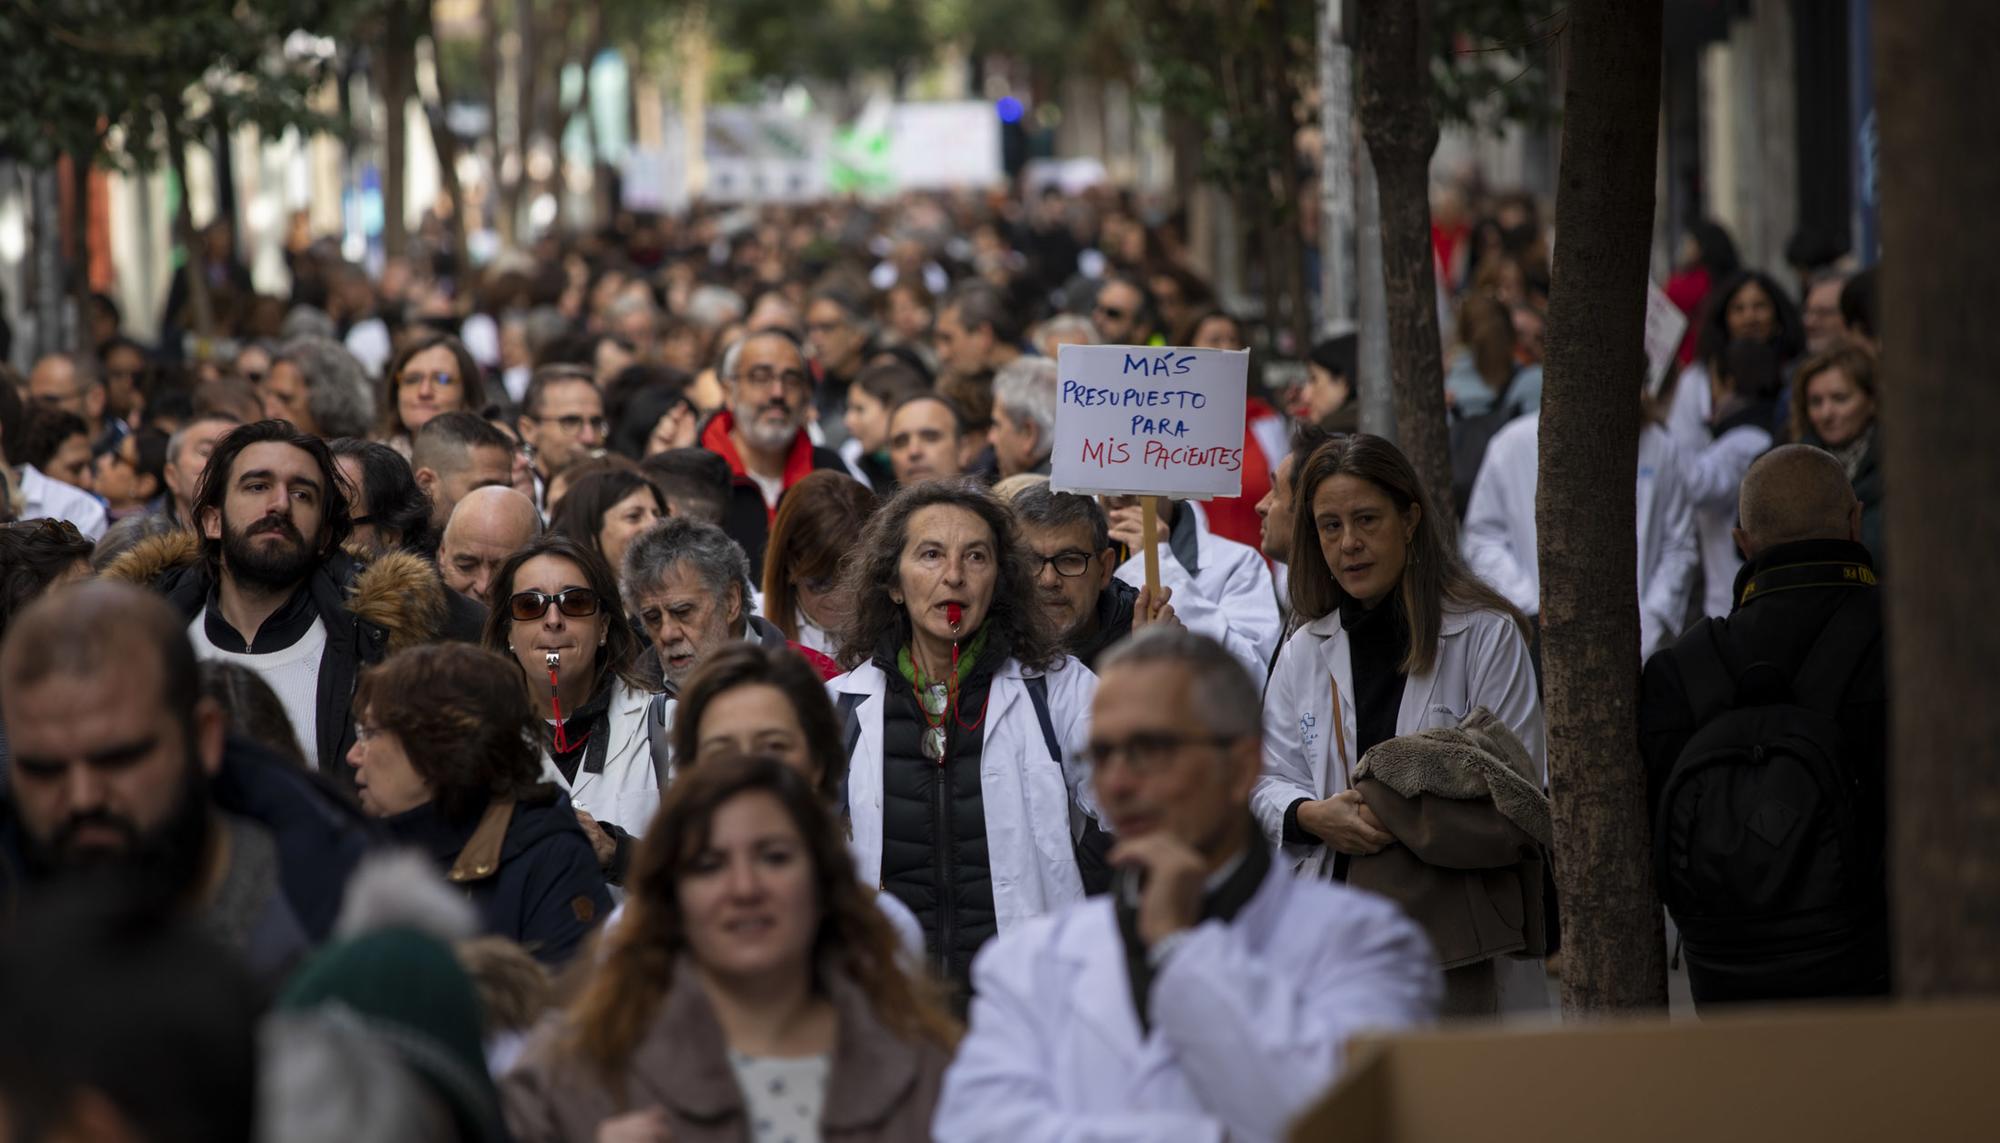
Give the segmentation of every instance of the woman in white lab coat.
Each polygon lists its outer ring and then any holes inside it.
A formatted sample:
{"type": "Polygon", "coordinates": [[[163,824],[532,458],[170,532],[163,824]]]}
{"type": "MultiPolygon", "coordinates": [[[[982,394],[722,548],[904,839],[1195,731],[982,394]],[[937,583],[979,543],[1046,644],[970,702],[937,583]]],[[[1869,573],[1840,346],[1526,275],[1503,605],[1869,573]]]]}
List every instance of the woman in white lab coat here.
{"type": "Polygon", "coordinates": [[[974,955],[991,936],[1084,897],[1072,836],[1073,814],[1095,814],[1079,755],[1097,678],[1057,647],[1033,592],[1033,567],[1009,509],[973,480],[939,480],[905,487],[872,517],[844,573],[854,611],[842,642],[841,661],[854,669],[827,684],[842,723],[847,757],[847,799],[856,863],[863,880],[902,900],[922,923],[933,968],[948,981],[964,984],[974,955]]]}
{"type": "Polygon", "coordinates": [[[1516,734],[1540,768],[1544,754],[1543,720],[1520,611],[1466,569],[1408,459],[1391,442],[1366,434],[1333,441],[1314,452],[1299,474],[1289,592],[1301,626],[1279,654],[1264,700],[1264,772],[1251,803],[1266,833],[1299,871],[1332,873],[1339,854],[1376,853],[1392,840],[1349,785],[1353,767],[1376,742],[1434,727],[1455,725],[1475,707],[1485,706],[1516,734]]]}
{"type": "Polygon", "coordinates": [[[551,532],[511,555],[497,572],[491,592],[496,605],[487,619],[484,646],[515,660],[544,727],[541,743],[544,778],[560,786],[569,796],[609,880],[619,884],[635,838],[644,833],[659,803],[661,780],[653,761],[645,720],[650,695],[633,667],[642,648],[623,610],[615,577],[601,555],[551,532]],[[559,657],[551,684],[550,654],[559,657]]]}

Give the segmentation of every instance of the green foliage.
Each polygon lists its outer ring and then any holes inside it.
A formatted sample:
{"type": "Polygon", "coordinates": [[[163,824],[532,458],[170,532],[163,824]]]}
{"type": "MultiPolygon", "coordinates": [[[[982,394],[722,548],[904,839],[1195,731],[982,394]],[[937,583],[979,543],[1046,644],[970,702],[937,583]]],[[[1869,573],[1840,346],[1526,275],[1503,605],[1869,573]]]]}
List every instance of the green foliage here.
{"type": "Polygon", "coordinates": [[[811,4],[791,0],[709,0],[708,13],[715,42],[742,57],[744,70],[750,78],[774,80],[817,79],[844,81],[866,72],[906,72],[929,59],[936,47],[925,0],[820,0],[811,4]]]}
{"type": "Polygon", "coordinates": [[[195,137],[217,122],[250,123],[272,134],[294,125],[311,130],[329,125],[308,107],[309,92],[327,76],[331,61],[310,56],[287,57],[284,44],[293,31],[344,38],[381,0],[15,0],[0,11],[0,137],[0,152],[36,165],[62,154],[82,154],[149,167],[162,157],[163,127],[169,121],[186,137],[195,137]],[[115,131],[121,142],[115,155],[106,146],[115,131]]]}
{"type": "Polygon", "coordinates": [[[1431,0],[1434,53],[1432,68],[1432,100],[1439,123],[1460,123],[1497,131],[1510,122],[1533,126],[1549,123],[1557,114],[1552,77],[1559,58],[1560,37],[1567,20],[1567,5],[1551,0],[1431,0]]]}

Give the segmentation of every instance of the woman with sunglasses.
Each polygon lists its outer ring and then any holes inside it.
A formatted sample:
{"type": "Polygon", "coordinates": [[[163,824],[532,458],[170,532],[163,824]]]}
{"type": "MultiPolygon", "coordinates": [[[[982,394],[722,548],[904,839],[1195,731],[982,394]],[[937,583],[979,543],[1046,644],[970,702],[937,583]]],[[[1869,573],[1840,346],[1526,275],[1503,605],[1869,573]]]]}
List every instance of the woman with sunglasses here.
{"type": "Polygon", "coordinates": [[[514,660],[540,721],[543,774],[568,793],[608,879],[619,884],[635,838],[645,831],[657,807],[663,781],[652,760],[645,718],[649,696],[634,668],[640,650],[638,637],[624,615],[614,575],[601,556],[563,536],[544,535],[509,557],[496,574],[491,595],[498,604],[488,617],[483,645],[514,660]]]}
{"type": "Polygon", "coordinates": [[[482,372],[467,348],[455,337],[438,335],[417,338],[393,359],[383,375],[380,422],[374,437],[390,445],[406,459],[411,456],[413,436],[439,413],[458,411],[481,412],[486,402],[482,372]]]}

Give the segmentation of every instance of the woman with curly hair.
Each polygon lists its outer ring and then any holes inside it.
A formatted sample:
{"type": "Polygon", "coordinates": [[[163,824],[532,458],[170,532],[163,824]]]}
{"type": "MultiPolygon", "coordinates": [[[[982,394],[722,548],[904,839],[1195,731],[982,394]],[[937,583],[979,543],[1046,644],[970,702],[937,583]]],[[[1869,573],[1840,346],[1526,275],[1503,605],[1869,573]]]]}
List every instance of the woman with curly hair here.
{"type": "Polygon", "coordinates": [[[851,670],[828,684],[844,722],[849,755],[847,801],[860,876],[907,904],[924,928],[930,962],[939,975],[962,986],[978,949],[996,933],[1084,896],[1071,830],[1072,805],[1096,816],[1082,767],[1072,763],[1083,741],[1097,678],[1058,647],[1034,594],[1034,565],[1009,509],[975,481],[928,481],[901,491],[873,516],[845,570],[844,589],[853,603],[838,659],[851,670]]]}
{"type": "Polygon", "coordinates": [[[568,800],[558,788],[541,780],[541,762],[532,735],[530,706],[515,669],[500,656],[463,644],[441,642],[401,651],[363,673],[355,696],[356,742],[347,755],[364,811],[380,819],[392,839],[426,852],[473,901],[487,933],[517,941],[544,963],[563,963],[612,905],[597,860],[568,800]]]}
{"type": "Polygon", "coordinates": [[[635,859],[623,918],[604,940],[602,961],[562,1016],[543,1025],[501,1087],[510,1132],[522,1143],[618,1138],[688,1141],[764,1139],[925,1140],[959,1029],[921,984],[903,972],[893,931],[870,901],[834,822],[806,778],[776,758],[757,756],[703,764],[676,780],[635,859]]]}

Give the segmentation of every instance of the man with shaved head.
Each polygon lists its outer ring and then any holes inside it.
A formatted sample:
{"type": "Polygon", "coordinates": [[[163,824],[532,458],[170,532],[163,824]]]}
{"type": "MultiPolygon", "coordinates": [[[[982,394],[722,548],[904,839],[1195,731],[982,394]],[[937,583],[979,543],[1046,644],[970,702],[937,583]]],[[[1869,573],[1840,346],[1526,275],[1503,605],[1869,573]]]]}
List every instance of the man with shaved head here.
{"type": "Polygon", "coordinates": [[[1787,445],[1768,452],[1751,466],[1741,485],[1736,542],[1747,558],[1735,582],[1730,615],[1703,620],[1646,662],[1638,722],[1651,799],[1671,872],[1661,890],[1684,938],[1696,1004],[1876,995],[1888,991],[1885,811],[1886,695],[1881,604],[1872,556],[1859,541],[1861,508],[1838,459],[1810,445],[1787,445]],[[1783,915],[1784,931],[1773,931],[1750,918],[1783,915]],[[1831,810],[1844,796],[1852,799],[1851,821],[1831,810]],[[1704,788],[1705,775],[1721,776],[1724,787],[1704,788]]]}
{"type": "Polygon", "coordinates": [[[542,533],[542,520],[531,500],[511,487],[485,487],[472,490],[458,502],[447,522],[439,548],[438,566],[446,585],[480,603],[491,605],[487,595],[495,574],[507,557],[542,533]]]}
{"type": "Polygon", "coordinates": [[[358,856],[338,835],[342,811],[300,772],[271,757],[244,758],[256,748],[227,736],[226,715],[214,699],[202,696],[186,620],[163,598],[135,586],[101,581],[60,589],[30,605],[10,626],[0,649],[0,714],[10,738],[9,776],[0,811],[0,864],[14,864],[32,885],[90,870],[126,881],[149,899],[172,902],[267,978],[283,971],[330,925],[347,871],[358,856]]]}

